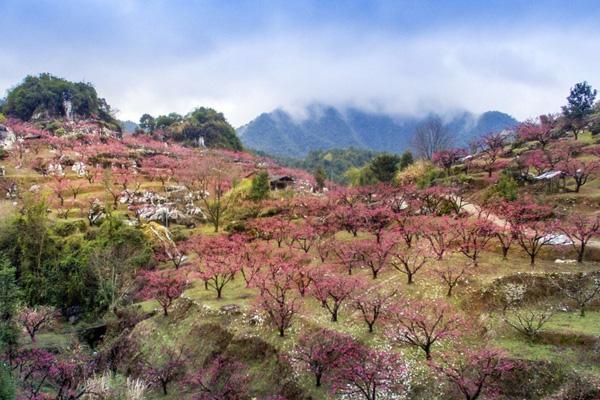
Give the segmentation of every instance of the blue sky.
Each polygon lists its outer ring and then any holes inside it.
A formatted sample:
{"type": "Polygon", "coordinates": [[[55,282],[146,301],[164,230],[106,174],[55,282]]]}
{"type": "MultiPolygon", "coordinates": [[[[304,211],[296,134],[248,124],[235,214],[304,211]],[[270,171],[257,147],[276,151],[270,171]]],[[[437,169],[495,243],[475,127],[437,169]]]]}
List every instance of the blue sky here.
{"type": "Polygon", "coordinates": [[[198,105],[211,106],[223,112],[236,127],[259,114],[281,106],[301,117],[304,106],[315,101],[340,106],[351,105],[384,112],[411,114],[435,111],[450,113],[461,108],[479,112],[498,108],[521,119],[541,113],[558,111],[571,85],[583,79],[600,88],[600,4],[596,1],[316,1],[77,0],[52,1],[0,0],[0,94],[29,74],[49,72],[68,79],[89,81],[119,112],[119,118],[137,120],[142,113],[186,112],[198,105]]]}

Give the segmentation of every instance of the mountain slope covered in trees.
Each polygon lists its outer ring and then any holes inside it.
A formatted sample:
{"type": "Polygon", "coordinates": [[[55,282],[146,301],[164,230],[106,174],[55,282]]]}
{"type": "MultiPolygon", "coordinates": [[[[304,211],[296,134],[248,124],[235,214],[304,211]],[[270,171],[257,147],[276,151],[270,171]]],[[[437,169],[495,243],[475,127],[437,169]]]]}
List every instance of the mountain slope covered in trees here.
{"type": "MultiPolygon", "coordinates": [[[[411,140],[417,127],[431,118],[441,118],[433,113],[425,117],[405,116],[397,116],[363,111],[355,108],[339,109],[329,106],[315,104],[306,108],[307,115],[300,119],[295,117],[281,109],[262,114],[249,123],[239,128],[237,132],[245,146],[279,156],[296,157],[303,157],[312,150],[350,147],[363,148],[379,151],[388,151],[400,153],[410,148],[411,140]]],[[[495,110],[478,115],[466,111],[455,114],[451,119],[445,121],[444,125],[455,138],[455,145],[466,145],[470,140],[488,132],[514,127],[517,122],[513,117],[495,110]]]]}

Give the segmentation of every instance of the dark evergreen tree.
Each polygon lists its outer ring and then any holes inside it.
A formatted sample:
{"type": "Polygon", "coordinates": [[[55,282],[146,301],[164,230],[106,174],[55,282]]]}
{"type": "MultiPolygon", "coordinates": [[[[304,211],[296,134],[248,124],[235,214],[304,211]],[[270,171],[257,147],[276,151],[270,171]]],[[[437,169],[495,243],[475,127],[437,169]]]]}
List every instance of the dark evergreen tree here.
{"type": "Polygon", "coordinates": [[[598,91],[594,89],[585,81],[576,84],[573,88],[571,88],[569,96],[567,98],[567,105],[562,107],[563,114],[565,121],[565,128],[573,132],[576,140],[581,132],[585,127],[587,121],[586,117],[592,113],[595,99],[598,91]]]}
{"type": "Polygon", "coordinates": [[[156,123],[155,118],[148,114],[143,114],[139,122],[139,127],[143,129],[148,132],[153,132],[156,126],[156,123]]]}
{"type": "MultiPolygon", "coordinates": [[[[6,351],[13,347],[17,342],[18,334],[18,329],[15,322],[17,307],[20,297],[20,291],[16,281],[16,272],[15,268],[11,266],[9,261],[4,255],[0,255],[0,351],[6,351]]],[[[0,383],[0,390],[2,390],[2,383],[0,383]]],[[[0,369],[0,376],[2,372],[0,369]]]]}
{"type": "Polygon", "coordinates": [[[314,174],[315,184],[316,182],[315,190],[320,192],[324,189],[325,185],[326,175],[324,169],[320,166],[315,169],[314,174]]]}
{"type": "Polygon", "coordinates": [[[390,154],[381,154],[376,157],[372,161],[369,167],[372,172],[377,180],[381,182],[391,182],[394,178],[398,169],[400,158],[399,156],[390,154]]]}
{"type": "Polygon", "coordinates": [[[412,153],[408,150],[401,155],[400,160],[398,166],[400,170],[402,170],[414,163],[414,158],[412,153]]]}

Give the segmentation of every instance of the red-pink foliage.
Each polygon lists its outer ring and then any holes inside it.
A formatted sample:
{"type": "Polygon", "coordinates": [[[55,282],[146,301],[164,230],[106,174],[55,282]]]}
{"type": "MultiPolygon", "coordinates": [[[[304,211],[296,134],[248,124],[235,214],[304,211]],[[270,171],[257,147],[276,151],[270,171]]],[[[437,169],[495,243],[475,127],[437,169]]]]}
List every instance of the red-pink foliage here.
{"type": "Polygon", "coordinates": [[[332,388],[333,392],[344,397],[354,398],[359,397],[368,400],[391,397],[390,394],[399,394],[404,390],[403,383],[405,379],[406,367],[398,355],[392,352],[371,349],[360,345],[345,362],[342,366],[336,368],[332,388]]]}
{"type": "Polygon", "coordinates": [[[455,309],[447,303],[438,300],[428,301],[422,301],[414,300],[406,303],[390,312],[387,319],[388,323],[387,331],[391,339],[399,343],[417,347],[424,351],[426,358],[430,360],[433,345],[444,339],[453,338],[459,335],[463,321],[455,309]]]}
{"type": "Polygon", "coordinates": [[[466,349],[448,351],[441,357],[429,363],[432,369],[437,372],[451,383],[459,394],[463,396],[465,400],[475,400],[479,398],[483,395],[487,398],[493,398],[498,392],[497,383],[502,374],[509,371],[513,368],[513,364],[507,360],[502,352],[492,349],[466,349]]]}
{"type": "Polygon", "coordinates": [[[331,380],[336,369],[345,365],[356,351],[358,344],[350,337],[324,328],[320,328],[312,332],[303,334],[298,338],[298,343],[291,354],[292,360],[300,364],[302,368],[310,372],[314,375],[316,387],[320,387],[323,382],[331,380]]]}
{"type": "Polygon", "coordinates": [[[330,272],[314,282],[313,291],[314,295],[330,313],[332,322],[337,322],[340,309],[364,284],[361,279],[352,276],[330,272]]]}
{"type": "Polygon", "coordinates": [[[164,315],[168,315],[168,311],[174,301],[182,295],[187,285],[187,278],[181,273],[168,270],[170,271],[152,271],[144,273],[143,276],[145,283],[140,296],[144,299],[155,299],[162,307],[164,315]]]}

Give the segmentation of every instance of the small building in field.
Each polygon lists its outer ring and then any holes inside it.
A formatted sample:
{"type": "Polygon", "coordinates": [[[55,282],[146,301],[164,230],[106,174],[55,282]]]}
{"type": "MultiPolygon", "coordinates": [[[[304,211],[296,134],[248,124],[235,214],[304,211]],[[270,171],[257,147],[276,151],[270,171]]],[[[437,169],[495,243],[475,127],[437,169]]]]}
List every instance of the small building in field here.
{"type": "Polygon", "coordinates": [[[270,185],[271,190],[281,190],[286,189],[291,186],[295,183],[295,179],[291,176],[287,175],[284,175],[280,176],[271,176],[269,177],[270,185]]]}

